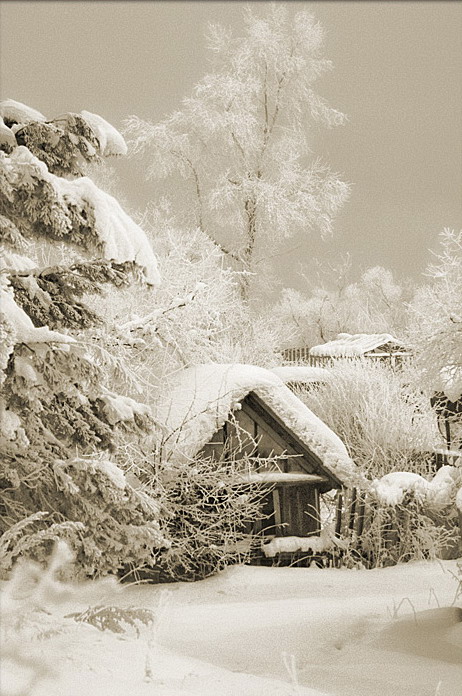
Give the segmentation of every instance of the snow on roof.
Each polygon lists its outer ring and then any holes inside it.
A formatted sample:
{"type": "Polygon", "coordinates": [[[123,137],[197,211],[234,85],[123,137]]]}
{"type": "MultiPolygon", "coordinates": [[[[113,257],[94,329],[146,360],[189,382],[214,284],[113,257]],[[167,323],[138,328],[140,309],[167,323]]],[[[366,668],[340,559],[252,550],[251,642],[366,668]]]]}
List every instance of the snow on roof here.
{"type": "Polygon", "coordinates": [[[11,288],[7,287],[0,287],[0,317],[12,325],[15,333],[15,343],[45,343],[54,342],[67,344],[76,342],[73,337],[51,330],[47,326],[39,327],[35,327],[31,319],[15,301],[11,288]]]}
{"type": "Polygon", "coordinates": [[[310,355],[315,356],[350,357],[363,355],[368,352],[372,351],[379,347],[384,346],[390,343],[404,349],[404,345],[390,334],[385,333],[381,334],[357,334],[353,335],[346,333],[340,333],[335,340],[319,345],[315,346],[310,349],[310,355]]]}
{"type": "Polygon", "coordinates": [[[285,383],[300,383],[327,382],[331,377],[331,373],[325,368],[305,366],[289,365],[271,368],[271,371],[279,377],[285,383]]]}
{"type": "Polygon", "coordinates": [[[94,133],[100,145],[100,151],[102,156],[118,156],[127,154],[127,146],[125,140],[118,130],[99,115],[84,110],[79,113],[90,127],[94,133]]]}
{"type": "Polygon", "coordinates": [[[117,200],[107,193],[98,188],[88,177],[81,177],[74,180],[70,180],[59,177],[49,172],[46,164],[33,155],[25,146],[18,146],[7,160],[15,165],[17,173],[10,173],[11,181],[14,186],[14,176],[22,177],[22,165],[31,165],[36,168],[38,177],[48,182],[53,188],[60,203],[65,209],[69,203],[73,203],[79,207],[84,207],[85,202],[93,208],[95,217],[95,228],[103,247],[103,254],[106,259],[113,259],[120,262],[129,261],[135,261],[146,270],[146,277],[149,283],[157,286],[160,282],[160,277],[158,272],[157,261],[152,248],[144,232],[121,207],[117,200]]]}
{"type": "Polygon", "coordinates": [[[44,122],[46,120],[45,116],[38,111],[24,104],[11,99],[7,99],[0,102],[0,116],[5,120],[21,124],[25,124],[34,121],[44,122]]]}
{"type": "Polygon", "coordinates": [[[187,368],[175,374],[166,385],[166,398],[162,400],[156,415],[158,421],[165,426],[164,446],[167,454],[190,460],[210,441],[213,435],[227,420],[230,412],[240,407],[240,402],[251,392],[255,393],[269,408],[275,412],[292,432],[302,441],[304,445],[319,457],[325,469],[345,482],[356,476],[356,469],[339,437],[298,399],[276,374],[271,371],[257,366],[238,364],[217,364],[211,363],[187,368]]]}

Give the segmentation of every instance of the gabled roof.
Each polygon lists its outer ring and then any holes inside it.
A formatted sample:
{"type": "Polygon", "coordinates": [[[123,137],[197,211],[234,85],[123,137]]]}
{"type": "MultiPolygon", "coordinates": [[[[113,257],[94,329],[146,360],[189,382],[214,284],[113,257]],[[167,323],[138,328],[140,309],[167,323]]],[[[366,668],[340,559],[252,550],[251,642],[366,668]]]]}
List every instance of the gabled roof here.
{"type": "Polygon", "coordinates": [[[252,393],[267,407],[302,446],[314,453],[324,469],[345,484],[357,476],[356,468],[340,438],[309,409],[272,371],[255,366],[239,364],[204,364],[184,369],[171,378],[166,386],[166,394],[156,414],[157,421],[164,426],[163,445],[165,453],[172,458],[191,459],[210,441],[214,433],[224,425],[232,411],[239,409],[243,399],[252,393]]]}
{"type": "Polygon", "coordinates": [[[317,367],[294,365],[286,365],[270,369],[275,374],[285,383],[298,383],[302,384],[317,383],[323,383],[329,381],[331,374],[327,369],[321,367],[317,367]]]}
{"type": "Polygon", "coordinates": [[[406,352],[404,344],[395,338],[390,334],[385,333],[379,334],[357,334],[353,335],[346,333],[340,333],[335,340],[315,346],[310,349],[310,355],[313,356],[351,357],[364,355],[379,348],[383,348],[384,352],[406,352]]]}

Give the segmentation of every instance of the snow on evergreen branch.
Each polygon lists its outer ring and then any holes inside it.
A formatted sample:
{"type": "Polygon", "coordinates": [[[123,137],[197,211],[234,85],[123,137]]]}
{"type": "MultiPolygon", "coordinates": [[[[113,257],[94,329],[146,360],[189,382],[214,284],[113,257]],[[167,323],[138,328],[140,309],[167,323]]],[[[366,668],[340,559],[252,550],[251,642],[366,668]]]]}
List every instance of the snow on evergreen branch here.
{"type": "Polygon", "coordinates": [[[18,146],[9,157],[0,152],[0,180],[1,186],[0,212],[18,225],[26,226],[34,235],[57,239],[64,239],[85,249],[100,251],[105,258],[119,262],[134,261],[146,269],[146,279],[152,286],[160,283],[156,258],[144,232],[125,212],[114,198],[101,190],[87,176],[71,181],[53,175],[42,161],[35,157],[25,146],[18,146]]]}

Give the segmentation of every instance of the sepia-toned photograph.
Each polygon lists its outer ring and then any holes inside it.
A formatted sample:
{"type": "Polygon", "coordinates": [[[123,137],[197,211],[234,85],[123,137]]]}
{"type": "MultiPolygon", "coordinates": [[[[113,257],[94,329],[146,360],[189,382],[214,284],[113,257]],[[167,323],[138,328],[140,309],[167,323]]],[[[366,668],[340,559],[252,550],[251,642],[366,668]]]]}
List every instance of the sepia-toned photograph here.
{"type": "Polygon", "coordinates": [[[462,3],[455,0],[0,0],[0,696],[462,696],[462,3]]]}

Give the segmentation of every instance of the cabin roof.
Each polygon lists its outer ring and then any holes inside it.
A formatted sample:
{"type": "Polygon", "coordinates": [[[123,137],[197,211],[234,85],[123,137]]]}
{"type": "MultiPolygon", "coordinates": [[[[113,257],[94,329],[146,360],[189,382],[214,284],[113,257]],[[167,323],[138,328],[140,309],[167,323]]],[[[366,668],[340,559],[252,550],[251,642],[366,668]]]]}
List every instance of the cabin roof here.
{"type": "Polygon", "coordinates": [[[214,433],[221,428],[228,419],[231,412],[241,408],[241,403],[249,394],[254,394],[260,403],[283,424],[284,429],[303,447],[314,454],[325,472],[330,473],[336,480],[346,484],[357,476],[356,468],[340,438],[307,407],[283,382],[273,371],[255,366],[239,364],[217,364],[213,363],[186,368],[173,376],[166,385],[165,394],[157,411],[157,419],[164,427],[163,446],[167,456],[191,460],[210,441],[214,433]]]}
{"type": "Polygon", "coordinates": [[[336,339],[310,348],[310,356],[349,357],[360,356],[380,348],[386,349],[386,353],[393,352],[407,353],[404,344],[390,334],[385,333],[379,334],[357,334],[339,333],[336,339]]]}
{"type": "Polygon", "coordinates": [[[271,371],[279,377],[285,383],[298,383],[302,384],[319,383],[323,383],[328,382],[331,377],[331,373],[326,368],[320,367],[303,366],[297,365],[286,365],[270,369],[271,371]]]}

